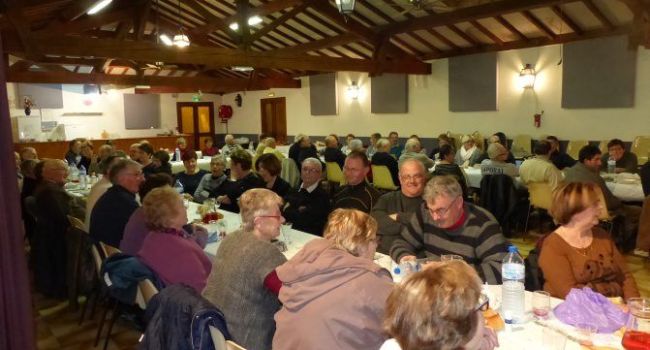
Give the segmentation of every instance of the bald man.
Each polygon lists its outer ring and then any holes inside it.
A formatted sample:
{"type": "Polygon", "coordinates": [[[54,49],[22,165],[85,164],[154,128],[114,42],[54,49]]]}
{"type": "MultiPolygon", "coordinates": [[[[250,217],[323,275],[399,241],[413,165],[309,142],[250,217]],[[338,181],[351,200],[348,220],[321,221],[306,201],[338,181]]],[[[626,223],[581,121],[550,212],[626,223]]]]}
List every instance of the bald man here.
{"type": "Polygon", "coordinates": [[[68,174],[68,168],[62,160],[51,159],[44,161],[42,173],[42,180],[35,191],[36,228],[32,242],[31,253],[34,259],[35,286],[38,291],[46,296],[60,298],[66,296],[66,246],[65,235],[69,226],[68,215],[74,216],[83,219],[85,214],[84,209],[80,202],[67,194],[63,188],[68,174]]]}

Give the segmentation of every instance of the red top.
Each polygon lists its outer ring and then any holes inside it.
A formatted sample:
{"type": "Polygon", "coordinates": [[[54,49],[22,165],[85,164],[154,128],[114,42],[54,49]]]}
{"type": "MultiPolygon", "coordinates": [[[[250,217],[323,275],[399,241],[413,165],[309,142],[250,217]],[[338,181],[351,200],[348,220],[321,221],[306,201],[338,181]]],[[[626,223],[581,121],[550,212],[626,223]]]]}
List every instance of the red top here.
{"type": "Polygon", "coordinates": [[[282,286],[282,282],[279,278],[277,274],[276,270],[271,271],[266,277],[264,281],[264,286],[270,291],[276,295],[279,295],[279,292],[282,286]]]}

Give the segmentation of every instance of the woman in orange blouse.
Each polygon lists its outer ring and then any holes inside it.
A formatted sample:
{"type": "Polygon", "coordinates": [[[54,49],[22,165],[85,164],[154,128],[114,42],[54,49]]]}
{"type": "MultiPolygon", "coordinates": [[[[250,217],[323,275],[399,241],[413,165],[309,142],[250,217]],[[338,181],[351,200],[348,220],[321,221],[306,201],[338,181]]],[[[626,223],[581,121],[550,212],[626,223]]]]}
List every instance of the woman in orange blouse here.
{"type": "Polygon", "coordinates": [[[539,262],[545,279],[544,289],[554,297],[565,298],[572,288],[588,287],[608,297],[622,297],[627,300],[632,297],[638,297],[639,293],[634,278],[627,268],[625,261],[608,233],[597,225],[599,216],[605,208],[601,202],[602,194],[600,188],[592,183],[571,183],[560,186],[555,192],[550,214],[560,226],[543,241],[539,262]]]}

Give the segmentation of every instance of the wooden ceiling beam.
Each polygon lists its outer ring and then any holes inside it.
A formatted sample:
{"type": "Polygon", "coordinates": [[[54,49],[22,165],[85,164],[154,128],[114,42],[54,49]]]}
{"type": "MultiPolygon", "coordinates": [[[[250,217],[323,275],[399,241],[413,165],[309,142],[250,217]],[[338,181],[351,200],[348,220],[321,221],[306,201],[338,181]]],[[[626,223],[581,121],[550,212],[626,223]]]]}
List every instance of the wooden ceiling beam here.
{"type": "Polygon", "coordinates": [[[294,17],[299,13],[302,13],[310,4],[306,2],[294,7],[292,10],[291,10],[283,14],[279,18],[275,19],[272,23],[266,25],[252,35],[250,39],[251,42],[255,42],[275,29],[283,24],[290,19],[294,17]]]}
{"type": "Polygon", "coordinates": [[[441,34],[434,29],[428,29],[427,31],[438,39],[446,45],[453,49],[459,49],[460,47],[445,36],[441,34]]]}
{"type": "Polygon", "coordinates": [[[136,14],[135,18],[133,22],[134,32],[137,40],[142,40],[144,35],[145,30],[151,7],[151,1],[145,0],[136,10],[136,14]]]}
{"type": "Polygon", "coordinates": [[[476,46],[481,45],[481,43],[479,42],[464,31],[459,28],[455,25],[450,25],[447,27],[460,37],[471,45],[476,46]]]}
{"type": "Polygon", "coordinates": [[[527,10],[521,12],[521,13],[526,19],[543,33],[543,34],[551,39],[555,39],[556,35],[553,31],[534,15],[534,14],[527,10]]]}
{"type": "Polygon", "coordinates": [[[93,73],[87,74],[80,74],[67,71],[45,72],[37,72],[33,71],[23,72],[8,72],[7,77],[7,82],[42,83],[88,84],[144,85],[157,86],[166,86],[180,88],[188,88],[193,90],[218,91],[222,89],[234,88],[239,90],[252,89],[257,89],[261,90],[271,88],[301,88],[301,81],[297,79],[264,79],[258,78],[251,84],[248,79],[235,79],[224,78],[218,79],[200,76],[196,77],[170,77],[146,75],[140,77],[133,75],[122,75],[100,74],[93,73]]]}
{"type": "Polygon", "coordinates": [[[384,26],[380,28],[380,31],[392,35],[440,26],[444,26],[466,21],[475,20],[515,12],[556,5],[574,1],[560,0],[502,0],[481,5],[463,8],[458,10],[446,13],[438,13],[416,18],[410,20],[384,26]]]}
{"type": "MultiPolygon", "coordinates": [[[[34,35],[32,39],[43,51],[53,55],[84,57],[117,58],[146,62],[162,61],[168,63],[204,64],[222,66],[244,65],[263,68],[288,68],[300,70],[331,71],[353,71],[370,72],[374,70],[375,62],[367,60],[343,58],[319,57],[308,55],[271,55],[267,52],[242,51],[210,47],[203,47],[192,45],[181,50],[171,47],[166,47],[147,42],[128,42],[111,39],[96,39],[81,37],[64,37],[57,35],[34,35]]],[[[387,73],[430,74],[431,65],[421,62],[413,62],[409,60],[394,60],[387,62],[382,62],[379,67],[387,73]]],[[[23,47],[11,47],[11,41],[4,46],[4,51],[10,53],[22,51],[23,47]]]]}
{"type": "Polygon", "coordinates": [[[598,6],[594,4],[592,0],[582,0],[583,3],[600,22],[608,29],[614,29],[614,25],[612,23],[603,13],[598,7],[598,6]]]}
{"type": "Polygon", "coordinates": [[[250,28],[248,23],[248,19],[250,16],[250,5],[249,0],[234,0],[237,8],[237,18],[236,23],[238,23],[238,29],[237,31],[241,38],[241,43],[240,48],[247,49],[250,43],[250,28]]]}
{"type": "Polygon", "coordinates": [[[520,39],[523,40],[527,39],[527,37],[513,25],[507,20],[502,16],[499,15],[494,17],[501,25],[520,39]]]}
{"type": "Polygon", "coordinates": [[[551,8],[555,15],[559,17],[571,30],[577,34],[581,34],[583,30],[558,6],[552,6],[551,8]]]}
{"type": "Polygon", "coordinates": [[[486,45],[468,48],[461,48],[457,50],[453,50],[445,51],[440,54],[431,54],[423,58],[427,60],[445,58],[457,56],[489,52],[520,49],[566,43],[609,36],[629,34],[632,30],[631,26],[626,26],[617,28],[615,30],[601,29],[585,32],[581,35],[574,33],[570,33],[557,35],[552,39],[546,36],[542,37],[531,38],[526,40],[512,41],[506,42],[502,45],[486,45]]]}
{"type": "Polygon", "coordinates": [[[268,51],[268,53],[273,54],[285,54],[290,55],[299,54],[331,47],[339,46],[355,42],[359,40],[358,36],[350,33],[345,33],[347,34],[343,34],[322,39],[290,47],[268,51]]]}
{"type": "Polygon", "coordinates": [[[212,32],[216,30],[220,30],[228,36],[233,42],[237,43],[240,41],[240,37],[228,27],[228,24],[222,19],[216,16],[196,0],[185,0],[184,3],[191,8],[201,16],[202,16],[207,24],[201,27],[198,27],[191,30],[191,33],[204,34],[212,32]]]}
{"type": "Polygon", "coordinates": [[[133,18],[134,9],[131,5],[127,7],[118,8],[111,11],[105,12],[92,16],[88,16],[82,19],[69,22],[56,22],[49,25],[45,28],[36,32],[38,33],[58,34],[73,33],[81,33],[87,30],[100,27],[105,25],[124,20],[126,18],[133,18]]]}
{"type": "Polygon", "coordinates": [[[503,45],[503,40],[502,40],[495,34],[488,29],[477,21],[473,20],[469,22],[469,23],[480,31],[496,44],[499,45],[503,45]]]}

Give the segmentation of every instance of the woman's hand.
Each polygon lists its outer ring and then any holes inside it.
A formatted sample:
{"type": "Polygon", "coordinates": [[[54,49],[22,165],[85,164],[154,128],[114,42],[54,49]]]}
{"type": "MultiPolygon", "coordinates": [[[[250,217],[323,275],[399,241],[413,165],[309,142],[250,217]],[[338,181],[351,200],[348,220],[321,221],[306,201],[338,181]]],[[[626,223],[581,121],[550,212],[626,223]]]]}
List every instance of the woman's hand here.
{"type": "Polygon", "coordinates": [[[217,202],[218,202],[222,204],[231,204],[231,202],[228,196],[227,195],[223,195],[216,198],[217,202]]]}

